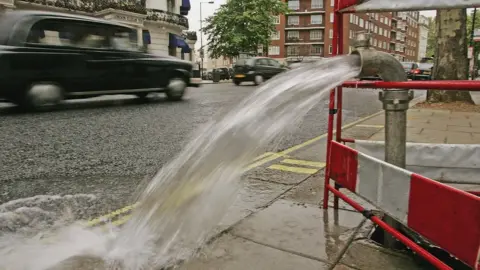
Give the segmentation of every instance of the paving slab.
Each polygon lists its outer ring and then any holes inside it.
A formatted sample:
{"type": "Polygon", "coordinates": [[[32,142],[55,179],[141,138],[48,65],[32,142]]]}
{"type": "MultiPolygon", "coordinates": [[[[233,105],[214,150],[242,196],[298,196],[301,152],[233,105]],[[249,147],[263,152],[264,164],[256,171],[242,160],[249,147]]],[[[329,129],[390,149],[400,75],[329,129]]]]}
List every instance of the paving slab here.
{"type": "MultiPolygon", "coordinates": [[[[295,202],[301,204],[305,204],[321,206],[323,202],[324,190],[324,173],[313,176],[308,179],[300,184],[296,186],[282,196],[282,199],[284,199],[295,202]]],[[[377,209],[373,205],[349,191],[345,189],[341,189],[341,192],[348,196],[349,198],[353,199],[362,206],[367,209],[377,209]]],[[[347,203],[340,199],[339,200],[339,209],[355,212],[357,211],[347,203]]],[[[333,207],[334,196],[331,192],[329,195],[329,207],[333,207]]],[[[330,182],[333,184],[333,181],[330,182]]]]}
{"type": "Polygon", "coordinates": [[[222,220],[217,230],[221,231],[233,225],[249,215],[263,208],[286,191],[289,187],[285,185],[262,181],[248,178],[244,178],[241,184],[242,186],[239,191],[237,198],[232,206],[228,211],[228,212],[222,220]]]}
{"type": "Polygon", "coordinates": [[[316,206],[301,204],[285,200],[278,200],[266,209],[251,216],[234,227],[231,232],[234,235],[259,243],[280,249],[297,253],[327,262],[334,259],[351,234],[354,228],[358,226],[363,218],[361,215],[353,212],[341,210],[335,211],[331,210],[323,210],[316,206]]]}
{"type": "Polygon", "coordinates": [[[229,234],[225,234],[218,239],[211,245],[203,249],[198,257],[177,268],[181,270],[271,270],[290,270],[294,269],[311,270],[319,270],[328,269],[328,264],[296,255],[240,238],[229,234]]]}
{"type": "Polygon", "coordinates": [[[343,263],[350,266],[361,269],[377,269],[400,270],[420,270],[424,268],[417,265],[412,258],[400,253],[394,253],[381,247],[375,247],[373,244],[367,243],[368,241],[363,240],[354,242],[348,249],[341,261],[343,263]]]}

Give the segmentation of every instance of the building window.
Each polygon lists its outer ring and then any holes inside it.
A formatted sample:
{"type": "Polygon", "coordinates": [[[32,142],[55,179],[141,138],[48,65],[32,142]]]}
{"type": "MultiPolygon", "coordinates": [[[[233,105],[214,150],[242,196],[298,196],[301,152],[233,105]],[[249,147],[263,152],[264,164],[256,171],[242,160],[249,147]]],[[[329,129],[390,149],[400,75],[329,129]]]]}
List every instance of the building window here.
{"type": "Polygon", "coordinates": [[[321,30],[313,30],[311,31],[310,32],[310,40],[319,40],[323,39],[323,31],[321,30]]]}
{"type": "Polygon", "coordinates": [[[278,16],[274,16],[273,19],[273,23],[276,24],[280,24],[280,15],[276,15],[278,16]]]}
{"type": "Polygon", "coordinates": [[[323,53],[323,45],[312,45],[311,50],[311,55],[322,55],[323,53]]]}
{"type": "Polygon", "coordinates": [[[368,29],[369,28],[369,24],[371,24],[367,21],[365,21],[365,29],[368,29]]]}
{"type": "Polygon", "coordinates": [[[299,25],[299,16],[289,16],[288,19],[288,25],[299,25]]]}
{"type": "Polygon", "coordinates": [[[374,32],[378,34],[378,28],[375,24],[374,28],[374,32]]]}
{"type": "Polygon", "coordinates": [[[334,21],[334,13],[330,13],[330,22],[333,23],[334,21]]]}
{"type": "Polygon", "coordinates": [[[333,50],[333,49],[332,45],[329,45],[329,54],[332,54],[333,50]]]}
{"type": "Polygon", "coordinates": [[[311,3],[311,8],[314,9],[319,9],[323,8],[323,0],[312,0],[311,3]]]}
{"type": "Polygon", "coordinates": [[[329,38],[332,39],[333,37],[333,29],[330,29],[329,32],[329,38]]]}
{"type": "Polygon", "coordinates": [[[287,38],[290,39],[299,39],[299,31],[288,31],[287,34],[287,38]]]}
{"type": "Polygon", "coordinates": [[[276,31],[272,33],[271,40],[279,40],[280,38],[280,31],[276,31]]]}
{"type": "Polygon", "coordinates": [[[268,50],[268,54],[271,55],[280,55],[280,47],[278,46],[269,46],[268,50]]]}
{"type": "Polygon", "coordinates": [[[299,0],[289,0],[288,3],[288,8],[292,10],[299,10],[300,6],[300,4],[299,0]]]}
{"type": "Polygon", "coordinates": [[[290,56],[298,55],[298,47],[296,46],[288,46],[287,49],[287,55],[290,56]]]}
{"type": "Polygon", "coordinates": [[[311,24],[321,24],[323,23],[323,19],[322,15],[311,15],[311,24]]]}
{"type": "Polygon", "coordinates": [[[355,20],[355,15],[351,14],[350,15],[350,23],[352,23],[353,24],[355,20]]]}
{"type": "Polygon", "coordinates": [[[378,22],[379,18],[379,14],[375,14],[375,20],[377,20],[378,22]]]}
{"type": "Polygon", "coordinates": [[[354,22],[357,26],[359,23],[359,17],[355,15],[355,22],[354,22]]]}
{"type": "Polygon", "coordinates": [[[335,0],[331,0],[331,7],[334,7],[335,3],[335,0]]]}
{"type": "Polygon", "coordinates": [[[380,17],[380,22],[383,23],[384,23],[384,17],[380,17]]]}
{"type": "Polygon", "coordinates": [[[386,16],[384,19],[385,20],[384,23],[388,25],[389,25],[389,20],[386,16]]]}
{"type": "Polygon", "coordinates": [[[383,28],[379,27],[379,34],[382,35],[383,35],[383,28]]]}
{"type": "Polygon", "coordinates": [[[359,20],[359,25],[360,27],[364,27],[364,21],[361,17],[359,20]]]}

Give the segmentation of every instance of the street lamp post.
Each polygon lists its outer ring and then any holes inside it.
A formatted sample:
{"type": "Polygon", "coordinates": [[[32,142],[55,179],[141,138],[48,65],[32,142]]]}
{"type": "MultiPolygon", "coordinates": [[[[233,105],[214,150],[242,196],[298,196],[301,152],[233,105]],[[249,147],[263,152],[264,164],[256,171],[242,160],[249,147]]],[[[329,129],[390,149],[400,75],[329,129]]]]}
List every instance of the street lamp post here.
{"type": "Polygon", "coordinates": [[[200,46],[200,54],[201,62],[200,73],[201,79],[203,79],[203,75],[204,57],[203,38],[203,29],[202,22],[203,24],[202,13],[202,4],[212,4],[215,2],[213,1],[203,1],[205,2],[200,2],[200,46]]]}

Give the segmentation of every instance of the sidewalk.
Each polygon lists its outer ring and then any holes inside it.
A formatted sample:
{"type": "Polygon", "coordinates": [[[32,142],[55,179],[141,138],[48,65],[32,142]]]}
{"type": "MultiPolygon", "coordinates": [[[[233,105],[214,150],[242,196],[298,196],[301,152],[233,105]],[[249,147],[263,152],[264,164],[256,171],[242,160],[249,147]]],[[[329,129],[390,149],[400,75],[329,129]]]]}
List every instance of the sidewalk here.
{"type": "Polygon", "coordinates": [[[200,83],[205,84],[211,84],[226,83],[232,83],[232,80],[222,80],[216,83],[210,80],[202,80],[202,82],[200,83]]]}
{"type": "MultiPolygon", "coordinates": [[[[224,269],[233,270],[256,269],[260,270],[329,269],[338,254],[355,228],[361,224],[363,216],[344,203],[340,203],[341,209],[337,211],[321,209],[319,205],[323,197],[323,169],[325,165],[325,138],[322,137],[306,146],[295,149],[287,154],[278,153],[270,155],[278,157],[246,173],[244,180],[244,187],[239,198],[222,225],[223,232],[208,246],[203,249],[199,257],[183,265],[179,269],[224,269]]],[[[408,115],[408,140],[414,142],[480,144],[480,113],[460,113],[440,110],[410,109],[408,115]]],[[[362,270],[379,269],[423,269],[410,257],[401,253],[395,253],[378,246],[368,239],[373,227],[371,222],[367,221],[358,234],[341,261],[332,268],[337,270],[358,269],[362,270]]],[[[345,130],[344,137],[367,140],[383,140],[384,113],[379,113],[345,130]]],[[[468,189],[477,188],[469,185],[468,189]]]]}

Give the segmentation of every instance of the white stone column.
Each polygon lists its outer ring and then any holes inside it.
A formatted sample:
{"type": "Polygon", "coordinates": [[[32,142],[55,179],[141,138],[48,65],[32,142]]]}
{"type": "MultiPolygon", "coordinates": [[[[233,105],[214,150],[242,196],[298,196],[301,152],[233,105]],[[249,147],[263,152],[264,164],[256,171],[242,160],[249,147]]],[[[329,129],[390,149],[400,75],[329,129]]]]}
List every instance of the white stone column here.
{"type": "Polygon", "coordinates": [[[138,29],[137,27],[137,43],[139,48],[142,48],[144,44],[143,43],[143,29],[139,27],[138,29]]]}
{"type": "Polygon", "coordinates": [[[196,41],[194,40],[189,40],[187,39],[186,41],[191,50],[191,51],[187,59],[190,59],[190,54],[191,56],[191,61],[192,63],[196,63],[195,45],[196,41]]]}

